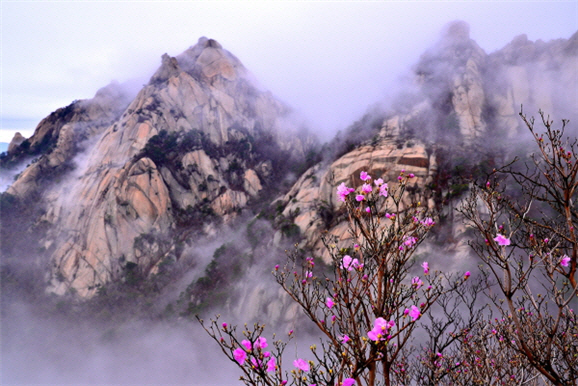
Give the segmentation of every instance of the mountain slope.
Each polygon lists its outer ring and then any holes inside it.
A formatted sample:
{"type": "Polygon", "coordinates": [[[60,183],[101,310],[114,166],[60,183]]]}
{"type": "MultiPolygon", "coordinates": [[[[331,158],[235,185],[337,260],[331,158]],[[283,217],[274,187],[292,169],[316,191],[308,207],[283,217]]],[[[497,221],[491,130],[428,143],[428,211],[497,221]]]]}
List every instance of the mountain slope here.
{"type": "MultiPolygon", "coordinates": [[[[138,94],[115,120],[103,120],[104,112],[86,121],[86,127],[92,134],[85,152],[72,152],[67,149],[78,143],[65,129],[78,120],[74,104],[61,114],[69,118],[68,126],[52,123],[51,116],[40,125],[31,139],[31,146],[59,130],[58,140],[51,152],[40,159],[39,164],[53,166],[50,160],[56,158],[73,166],[60,183],[48,186],[41,192],[46,212],[38,221],[49,225],[41,245],[51,262],[49,291],[60,294],[72,291],[83,297],[93,296],[100,286],[112,280],[122,279],[128,267],[137,266],[144,276],[151,275],[161,261],[179,259],[183,243],[199,235],[214,233],[216,224],[229,222],[253,201],[278,190],[280,180],[302,160],[316,141],[313,137],[290,126],[290,110],[267,92],[261,91],[253,84],[247,71],[238,60],[213,40],[201,38],[197,44],[175,58],[163,54],[161,66],[138,94]]],[[[38,188],[39,174],[45,170],[32,164],[7,192],[22,198],[38,188]]]]}
{"type": "MultiPolygon", "coordinates": [[[[359,174],[362,170],[393,184],[402,171],[415,174],[410,186],[415,198],[421,198],[424,209],[437,210],[447,227],[437,233],[447,254],[459,259],[468,256],[468,247],[460,241],[465,230],[461,220],[453,210],[463,192],[467,190],[467,178],[484,176],[495,165],[525,153],[524,145],[528,139],[527,130],[519,116],[520,108],[536,115],[541,108],[553,117],[575,121],[578,117],[578,97],[575,92],[578,88],[578,32],[570,38],[547,42],[530,42],[524,35],[517,37],[503,49],[488,55],[469,37],[469,26],[463,22],[453,22],[446,27],[436,45],[424,53],[414,68],[414,85],[404,94],[400,95],[389,111],[369,114],[331,142],[326,160],[305,172],[278,204],[283,208],[283,216],[291,216],[306,240],[303,245],[313,249],[316,254],[329,258],[321,239],[325,231],[334,236],[346,247],[349,238],[346,219],[341,212],[335,189],[342,182],[351,187],[361,186],[359,174]]],[[[576,136],[576,129],[569,127],[567,134],[576,136]]]]}

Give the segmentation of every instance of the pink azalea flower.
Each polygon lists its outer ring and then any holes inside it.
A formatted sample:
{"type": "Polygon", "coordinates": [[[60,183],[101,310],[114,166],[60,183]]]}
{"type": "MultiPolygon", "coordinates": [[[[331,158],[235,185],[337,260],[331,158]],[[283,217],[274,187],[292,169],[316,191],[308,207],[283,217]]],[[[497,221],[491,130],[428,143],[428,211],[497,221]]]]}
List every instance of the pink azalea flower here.
{"type": "Polygon", "coordinates": [[[411,173],[407,176],[410,178],[414,178],[416,176],[412,173],[411,173]]]}
{"type": "Polygon", "coordinates": [[[311,271],[306,271],[305,273],[305,277],[307,278],[311,278],[313,275],[311,271]]]}
{"type": "Polygon", "coordinates": [[[468,279],[471,275],[470,271],[466,271],[465,274],[465,279],[468,279]]]}
{"type": "Polygon", "coordinates": [[[299,358],[300,359],[296,359],[293,363],[294,366],[300,370],[307,372],[310,370],[310,366],[308,362],[303,359],[299,358]]]}
{"type": "Polygon", "coordinates": [[[355,380],[352,378],[347,378],[343,380],[342,385],[343,386],[353,386],[355,384],[355,380]]]}
{"type": "Polygon", "coordinates": [[[371,212],[371,208],[369,207],[368,207],[364,210],[368,213],[370,213],[371,212]]]}
{"type": "Polygon", "coordinates": [[[371,193],[372,191],[372,186],[369,184],[366,183],[362,185],[362,192],[367,193],[371,193]]]}
{"type": "Polygon", "coordinates": [[[379,195],[386,197],[388,197],[388,187],[387,183],[383,184],[379,187],[379,195]]]}
{"type": "Polygon", "coordinates": [[[429,274],[429,266],[428,262],[423,262],[421,266],[422,266],[424,270],[424,274],[429,274]]]}
{"type": "Polygon", "coordinates": [[[406,246],[410,247],[414,246],[417,242],[417,238],[415,237],[409,237],[407,236],[403,239],[405,240],[404,243],[406,246]]]}
{"type": "Polygon", "coordinates": [[[429,217],[421,221],[421,224],[425,226],[430,227],[434,225],[435,225],[435,221],[431,218],[429,217]]]}
{"type": "Polygon", "coordinates": [[[339,196],[339,200],[344,201],[345,201],[345,197],[350,193],[354,191],[356,189],[350,188],[349,188],[344,184],[346,183],[342,183],[338,186],[337,191],[337,195],[339,196]]]}
{"type": "Polygon", "coordinates": [[[326,306],[331,309],[334,305],[335,304],[333,300],[331,299],[333,298],[328,297],[326,300],[326,306]]]}
{"type": "Polygon", "coordinates": [[[234,359],[241,365],[243,364],[246,359],[247,355],[247,353],[242,348],[238,348],[233,351],[233,353],[234,359]]]}
{"type": "Polygon", "coordinates": [[[380,186],[384,183],[383,179],[380,178],[374,181],[375,185],[379,187],[380,186]]]}
{"type": "Polygon", "coordinates": [[[339,267],[342,269],[346,269],[349,271],[359,267],[359,263],[358,259],[352,259],[350,255],[345,255],[342,260],[342,265],[339,267]]]}
{"type": "Polygon", "coordinates": [[[341,339],[344,344],[348,342],[350,339],[347,335],[343,335],[343,337],[341,339]]]}
{"type": "Polygon", "coordinates": [[[254,348],[257,349],[264,349],[268,346],[266,338],[260,337],[258,337],[254,344],[254,348]]]}
{"type": "Polygon", "coordinates": [[[423,280],[422,282],[419,277],[418,278],[417,276],[412,279],[412,285],[416,287],[416,290],[420,288],[423,284],[423,280]]]}
{"type": "Polygon", "coordinates": [[[251,358],[251,363],[255,369],[259,369],[261,367],[262,363],[262,361],[255,358],[251,358]]]}
{"type": "Polygon", "coordinates": [[[250,341],[246,340],[244,340],[240,343],[246,348],[247,351],[251,350],[252,346],[250,341]]]}
{"type": "Polygon", "coordinates": [[[565,267],[568,267],[571,260],[571,258],[569,256],[565,255],[561,257],[560,264],[561,265],[565,267]]]}
{"type": "Polygon", "coordinates": [[[360,178],[362,181],[366,181],[370,179],[371,179],[371,177],[367,172],[363,171],[360,174],[360,178]]]}
{"type": "Polygon", "coordinates": [[[507,246],[511,244],[510,239],[500,234],[496,234],[498,235],[493,239],[501,246],[507,246]]]}
{"type": "Polygon", "coordinates": [[[407,314],[411,317],[413,322],[415,322],[421,315],[420,311],[418,307],[414,305],[412,305],[410,310],[405,310],[409,312],[407,314]]]}
{"type": "Polygon", "coordinates": [[[386,321],[384,318],[380,317],[374,321],[374,328],[370,331],[367,334],[370,340],[374,341],[385,340],[386,332],[391,328],[395,326],[395,321],[386,321]]]}
{"type": "Polygon", "coordinates": [[[360,202],[365,200],[365,196],[363,195],[356,195],[355,200],[356,198],[356,201],[360,202]]]}
{"type": "Polygon", "coordinates": [[[271,357],[267,363],[267,367],[266,371],[269,372],[275,371],[276,365],[276,361],[275,357],[271,357]]]}

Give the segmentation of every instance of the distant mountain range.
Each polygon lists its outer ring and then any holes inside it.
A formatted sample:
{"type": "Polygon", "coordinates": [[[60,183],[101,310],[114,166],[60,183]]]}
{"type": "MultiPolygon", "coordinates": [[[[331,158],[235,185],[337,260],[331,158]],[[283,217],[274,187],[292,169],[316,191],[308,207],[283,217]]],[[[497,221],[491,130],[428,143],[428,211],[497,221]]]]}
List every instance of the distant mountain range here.
{"type": "Polygon", "coordinates": [[[258,286],[246,287],[238,278],[276,251],[294,243],[322,258],[327,258],[320,237],[325,231],[345,242],[348,236],[345,218],[334,190],[342,182],[355,187],[362,169],[391,182],[402,172],[415,174],[411,193],[430,192],[423,206],[445,215],[445,228],[436,237],[445,238],[439,246],[447,256],[465,255],[464,227],[454,220],[451,208],[468,188],[459,177],[476,175],[513,152],[508,145],[522,147],[526,133],[518,115],[523,104],[525,112],[536,116],[540,108],[558,119],[575,119],[578,35],[549,42],[531,41],[523,34],[498,51],[487,55],[470,37],[468,24],[456,21],[445,28],[438,43],[423,54],[412,70],[413,81],[388,109],[370,112],[322,147],[310,130],[293,123],[291,108],[255,85],[242,63],[215,40],[204,38],[176,57],[162,55],[161,65],[136,96],[114,83],[99,90],[93,99],[77,101],[52,113],[38,124],[35,133],[0,163],[3,169],[23,160],[33,160],[4,194],[10,205],[2,212],[2,255],[8,258],[30,253],[39,258],[46,279],[42,284],[49,292],[89,299],[118,284],[136,283],[139,290],[160,289],[183,278],[190,267],[206,266],[205,279],[183,285],[177,304],[180,312],[190,312],[219,301],[223,304],[231,294],[242,294],[242,312],[267,312],[279,319],[285,318],[267,297],[272,294],[258,286]],[[212,260],[199,258],[200,240],[213,240],[242,222],[246,228],[236,240],[228,240],[212,260]]]}

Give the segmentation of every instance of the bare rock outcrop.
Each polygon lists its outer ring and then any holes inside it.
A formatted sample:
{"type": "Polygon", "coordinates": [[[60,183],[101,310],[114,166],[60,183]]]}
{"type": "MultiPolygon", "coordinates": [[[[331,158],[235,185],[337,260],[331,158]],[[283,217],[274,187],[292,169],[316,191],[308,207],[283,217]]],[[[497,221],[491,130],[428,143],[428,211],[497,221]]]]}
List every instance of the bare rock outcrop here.
{"type": "MultiPolygon", "coordinates": [[[[314,141],[312,136],[297,137],[290,125],[290,110],[271,95],[255,87],[242,63],[213,40],[201,38],[198,43],[177,57],[163,55],[161,66],[117,119],[101,130],[96,141],[83,156],[82,165],[69,176],[74,177],[45,195],[49,209],[41,220],[53,225],[47,233],[44,245],[53,260],[49,290],[60,295],[71,290],[83,297],[91,297],[100,286],[112,280],[121,279],[127,264],[135,264],[145,277],[163,260],[179,258],[174,246],[195,235],[210,232],[210,222],[229,222],[253,199],[257,199],[273,176],[266,164],[288,164],[303,156],[314,141]]],[[[74,132],[74,127],[63,125],[54,154],[72,143],[67,130],[74,132]]]]}
{"type": "MultiPolygon", "coordinates": [[[[437,178],[440,149],[448,158],[459,154],[463,159],[462,163],[475,166],[484,152],[500,146],[499,138],[510,138],[523,134],[518,114],[522,104],[535,112],[540,108],[563,118],[574,117],[577,113],[570,108],[577,105],[576,93],[572,91],[578,89],[578,72],[577,59],[578,33],[568,40],[562,39],[546,43],[540,41],[531,42],[523,34],[501,50],[488,55],[469,37],[469,25],[459,21],[448,24],[438,44],[423,54],[414,69],[417,92],[405,105],[401,103],[397,111],[386,113],[380,128],[373,130],[374,139],[364,141],[325,167],[321,163],[304,173],[290,191],[280,201],[283,207],[282,216],[295,224],[306,239],[306,245],[324,257],[329,258],[319,239],[325,230],[345,241],[349,237],[346,223],[339,218],[339,206],[334,189],[342,182],[354,187],[361,183],[357,177],[362,169],[386,180],[394,180],[402,169],[417,176],[412,190],[419,192],[437,178]]],[[[460,200],[458,190],[467,190],[467,184],[455,182],[455,186],[437,187],[439,202],[430,199],[424,204],[441,212],[447,218],[455,220],[451,232],[452,241],[445,246],[464,255],[468,246],[460,241],[465,230],[463,222],[455,212],[460,200]]]]}
{"type": "Polygon", "coordinates": [[[34,133],[27,141],[29,147],[25,150],[15,146],[12,152],[22,156],[38,157],[37,162],[32,163],[8,189],[7,192],[25,199],[41,191],[44,183],[49,183],[54,178],[75,168],[73,160],[76,155],[84,150],[113,122],[117,119],[128,104],[131,94],[125,87],[115,82],[114,82],[99,90],[93,99],[75,101],[68,106],[57,110],[41,121],[37,126],[34,133]]]}
{"type": "Polygon", "coordinates": [[[488,93],[488,105],[495,110],[494,121],[498,130],[506,133],[511,138],[517,135],[524,129],[521,124],[518,115],[522,105],[525,112],[535,115],[539,109],[554,117],[569,119],[574,122],[578,117],[576,107],[578,103],[578,96],[575,91],[578,87],[578,32],[569,39],[560,39],[547,42],[539,40],[533,42],[528,39],[526,35],[521,35],[513,39],[505,48],[488,55],[488,66],[493,70],[486,74],[486,88],[492,91],[488,93]]]}
{"type": "Polygon", "coordinates": [[[8,154],[13,154],[16,149],[19,146],[27,139],[19,132],[16,132],[9,145],[7,150],[8,154]]]}
{"type": "MultiPolygon", "coordinates": [[[[319,164],[305,172],[292,188],[281,200],[284,206],[282,215],[287,218],[291,218],[305,238],[305,243],[317,254],[327,260],[329,256],[321,241],[321,233],[325,231],[338,237],[345,246],[349,238],[347,220],[340,215],[341,204],[336,194],[336,187],[342,183],[355,188],[362,184],[358,177],[361,171],[366,171],[376,178],[381,178],[392,186],[397,183],[397,178],[402,171],[407,175],[411,173],[415,175],[408,185],[413,192],[423,191],[426,183],[430,181],[436,170],[435,154],[422,143],[405,143],[400,147],[392,137],[383,137],[377,143],[362,145],[342,156],[326,167],[319,164]]],[[[433,207],[433,202],[423,204],[433,207]]]]}

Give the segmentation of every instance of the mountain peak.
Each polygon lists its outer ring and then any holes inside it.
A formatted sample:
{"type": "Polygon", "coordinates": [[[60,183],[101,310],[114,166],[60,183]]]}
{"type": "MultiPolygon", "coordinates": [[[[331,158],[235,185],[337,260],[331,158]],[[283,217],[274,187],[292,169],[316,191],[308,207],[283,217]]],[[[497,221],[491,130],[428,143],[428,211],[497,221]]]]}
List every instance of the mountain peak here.
{"type": "Polygon", "coordinates": [[[229,52],[223,49],[221,44],[215,40],[204,37],[201,37],[196,44],[185,51],[176,57],[172,57],[165,53],[161,59],[161,65],[151,78],[151,83],[162,83],[173,77],[177,77],[181,72],[185,72],[198,79],[202,78],[212,84],[219,77],[227,81],[233,81],[246,75],[246,70],[240,61],[233,55],[229,52]]]}
{"type": "Polygon", "coordinates": [[[456,20],[449,23],[442,29],[442,42],[451,45],[466,43],[470,41],[470,27],[468,23],[460,20],[456,20]]]}
{"type": "Polygon", "coordinates": [[[222,49],[222,45],[215,40],[213,39],[209,39],[205,37],[201,37],[198,42],[198,44],[202,44],[205,48],[215,48],[222,49]]]}

